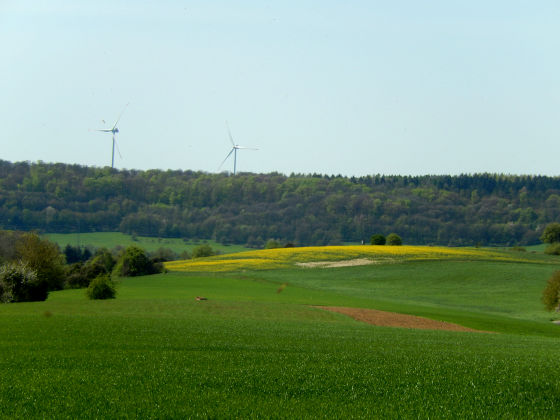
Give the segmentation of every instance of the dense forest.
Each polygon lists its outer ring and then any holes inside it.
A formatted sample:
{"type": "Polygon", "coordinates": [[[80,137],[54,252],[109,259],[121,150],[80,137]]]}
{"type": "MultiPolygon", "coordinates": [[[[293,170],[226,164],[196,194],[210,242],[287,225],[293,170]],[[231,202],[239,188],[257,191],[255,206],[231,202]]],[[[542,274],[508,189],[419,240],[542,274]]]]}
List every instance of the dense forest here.
{"type": "Polygon", "coordinates": [[[0,228],[49,232],[121,231],[130,234],[165,237],[204,238],[259,247],[271,238],[300,245],[316,245],[366,241],[374,233],[398,233],[408,244],[481,245],[521,245],[538,243],[540,234],[547,223],[560,221],[560,177],[483,174],[451,176],[387,176],[379,175],[356,177],[293,174],[289,176],[277,173],[263,174],[246,173],[235,175],[173,170],[121,170],[75,165],[0,161],[0,228]]]}

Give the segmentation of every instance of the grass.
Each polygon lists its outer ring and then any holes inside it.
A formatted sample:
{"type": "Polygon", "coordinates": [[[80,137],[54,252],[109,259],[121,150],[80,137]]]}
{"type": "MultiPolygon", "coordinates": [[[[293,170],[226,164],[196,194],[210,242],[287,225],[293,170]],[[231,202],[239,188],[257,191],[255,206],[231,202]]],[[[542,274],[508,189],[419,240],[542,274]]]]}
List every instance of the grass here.
{"type": "Polygon", "coordinates": [[[211,240],[197,241],[190,240],[185,242],[180,238],[159,238],[138,236],[135,241],[132,236],[118,232],[96,232],[94,233],[83,233],[79,234],[75,233],[65,234],[48,233],[43,236],[56,243],[62,248],[69,244],[75,246],[79,244],[82,246],[86,246],[90,245],[96,248],[105,247],[111,249],[117,246],[124,246],[136,245],[148,251],[154,251],[161,247],[170,248],[176,253],[180,253],[186,250],[190,252],[197,246],[203,243],[208,243],[215,250],[217,250],[224,254],[246,251],[251,249],[238,245],[224,245],[211,240]]]}
{"type": "Polygon", "coordinates": [[[527,246],[522,247],[525,248],[527,252],[544,253],[545,250],[548,245],[549,247],[549,244],[543,244],[545,243],[542,244],[527,246]]]}
{"type": "Polygon", "coordinates": [[[68,290],[52,293],[46,302],[0,305],[0,413],[3,418],[113,418],[117,417],[168,418],[269,418],[557,418],[560,405],[560,366],[557,362],[560,328],[550,324],[537,299],[549,273],[557,267],[557,260],[543,256],[525,263],[505,258],[454,259],[442,256],[429,260],[402,259],[399,263],[339,268],[296,268],[197,273],[172,273],[121,280],[115,301],[88,301],[83,290],[68,290]],[[497,327],[501,334],[481,334],[374,327],[354,321],[350,318],[311,307],[316,304],[390,309],[497,327]],[[210,300],[196,303],[194,296],[206,296],[210,300]],[[282,293],[277,293],[278,285],[288,283],[282,293]]]}

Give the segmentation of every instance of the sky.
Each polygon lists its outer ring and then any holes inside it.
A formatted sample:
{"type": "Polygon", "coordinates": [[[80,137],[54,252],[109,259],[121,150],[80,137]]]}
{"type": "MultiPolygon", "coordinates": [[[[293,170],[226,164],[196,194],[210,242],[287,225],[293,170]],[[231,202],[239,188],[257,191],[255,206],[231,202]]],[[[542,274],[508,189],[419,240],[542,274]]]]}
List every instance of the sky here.
{"type": "Polygon", "coordinates": [[[0,159],[11,161],[39,161],[101,166],[111,165],[111,134],[94,130],[111,128],[128,103],[118,124],[116,168],[201,170],[211,173],[234,170],[231,158],[219,167],[231,148],[226,121],[237,144],[260,149],[238,151],[237,171],[259,173],[314,173],[355,176],[381,173],[406,175],[482,173],[559,175],[560,57],[560,3],[556,0],[423,0],[274,1],[82,0],[0,0],[0,110],[1,144],[0,159]]]}

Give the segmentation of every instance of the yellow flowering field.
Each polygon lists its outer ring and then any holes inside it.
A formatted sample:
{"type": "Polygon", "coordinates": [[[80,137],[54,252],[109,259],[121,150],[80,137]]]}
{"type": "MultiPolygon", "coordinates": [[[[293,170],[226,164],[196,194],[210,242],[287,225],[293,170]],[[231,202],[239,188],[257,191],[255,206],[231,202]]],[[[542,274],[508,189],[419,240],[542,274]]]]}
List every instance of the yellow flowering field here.
{"type": "Polygon", "coordinates": [[[312,263],[367,260],[377,264],[390,263],[419,260],[437,260],[441,259],[460,260],[486,260],[527,262],[532,261],[521,256],[496,250],[473,248],[460,248],[417,246],[380,246],[362,245],[360,246],[334,246],[314,247],[282,248],[250,251],[197,259],[167,262],[165,266],[168,270],[175,271],[204,272],[215,272],[253,270],[260,270],[308,266],[312,266],[312,263]]]}

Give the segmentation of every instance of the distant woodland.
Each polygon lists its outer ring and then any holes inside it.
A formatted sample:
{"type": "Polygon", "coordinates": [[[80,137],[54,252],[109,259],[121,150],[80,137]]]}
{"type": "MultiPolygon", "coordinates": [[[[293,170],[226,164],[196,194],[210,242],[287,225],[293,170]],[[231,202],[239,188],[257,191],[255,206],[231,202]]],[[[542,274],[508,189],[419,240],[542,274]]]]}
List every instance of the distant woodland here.
{"type": "Polygon", "coordinates": [[[214,239],[220,242],[262,247],[270,238],[299,245],[319,245],[366,241],[375,233],[398,233],[407,244],[476,245],[526,245],[539,243],[539,237],[546,224],[560,221],[560,177],[483,174],[451,176],[388,176],[378,175],[358,177],[242,173],[235,176],[192,171],[122,170],[74,165],[0,161],[0,228],[16,230],[37,230],[43,232],[74,232],[113,231],[146,236],[214,239]]]}

